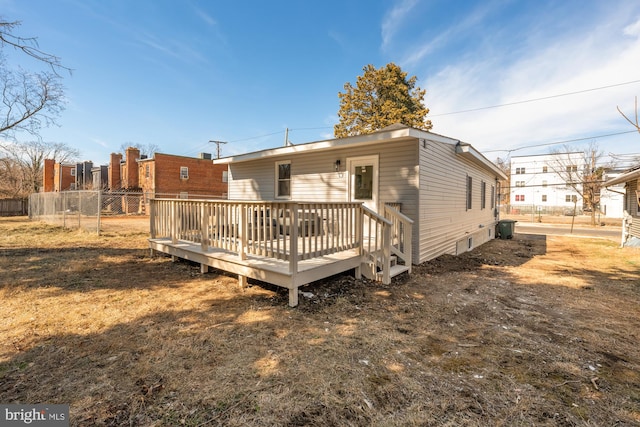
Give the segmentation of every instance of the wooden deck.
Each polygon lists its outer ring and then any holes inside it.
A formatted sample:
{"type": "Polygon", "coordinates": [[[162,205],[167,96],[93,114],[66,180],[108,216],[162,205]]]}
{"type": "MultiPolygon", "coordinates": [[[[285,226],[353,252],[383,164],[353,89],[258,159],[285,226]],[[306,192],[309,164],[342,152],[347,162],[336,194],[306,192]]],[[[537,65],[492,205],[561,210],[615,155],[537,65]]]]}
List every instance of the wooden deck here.
{"type": "Polygon", "coordinates": [[[411,269],[411,221],[390,207],[391,220],[369,211],[358,203],[322,203],[254,202],[155,199],[151,201],[151,236],[149,246],[152,252],[158,252],[199,263],[204,273],[211,267],[237,274],[241,285],[246,284],[247,277],[289,288],[289,306],[298,305],[298,287],[354,268],[358,278],[362,274],[369,278],[389,283],[392,276],[411,269]],[[404,265],[393,265],[398,257],[404,261],[404,265]]]}
{"type": "Polygon", "coordinates": [[[348,270],[356,269],[356,277],[360,277],[361,256],[358,249],[352,249],[299,261],[295,272],[290,271],[290,262],[257,255],[248,255],[243,259],[233,252],[215,248],[202,249],[201,245],[189,242],[181,241],[174,243],[168,238],[161,239],[148,239],[151,250],[168,254],[180,258],[200,263],[202,273],[207,272],[207,267],[211,267],[239,275],[241,287],[245,284],[246,278],[252,278],[287,288],[291,291],[289,295],[289,305],[293,306],[297,305],[298,287],[348,270]]]}

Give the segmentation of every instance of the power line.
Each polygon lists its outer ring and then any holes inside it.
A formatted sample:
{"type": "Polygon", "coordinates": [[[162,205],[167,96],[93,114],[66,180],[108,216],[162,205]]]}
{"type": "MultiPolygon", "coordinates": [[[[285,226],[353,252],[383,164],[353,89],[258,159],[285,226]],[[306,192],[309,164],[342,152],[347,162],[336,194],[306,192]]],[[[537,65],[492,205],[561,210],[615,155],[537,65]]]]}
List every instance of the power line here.
{"type": "Polygon", "coordinates": [[[546,143],[531,145],[512,149],[490,150],[483,151],[483,153],[500,152],[506,152],[510,153],[516,151],[529,148],[536,148],[546,146],[564,144],[574,142],[582,141],[591,139],[602,138],[621,135],[631,133],[638,132],[635,130],[627,131],[615,133],[593,136],[568,140],[546,143]]]}
{"type": "Polygon", "coordinates": [[[543,97],[501,104],[456,111],[432,115],[429,117],[439,117],[444,116],[478,111],[496,108],[521,104],[556,98],[578,94],[611,88],[640,82],[640,79],[628,82],[620,83],[611,85],[571,92],[543,97]]]}

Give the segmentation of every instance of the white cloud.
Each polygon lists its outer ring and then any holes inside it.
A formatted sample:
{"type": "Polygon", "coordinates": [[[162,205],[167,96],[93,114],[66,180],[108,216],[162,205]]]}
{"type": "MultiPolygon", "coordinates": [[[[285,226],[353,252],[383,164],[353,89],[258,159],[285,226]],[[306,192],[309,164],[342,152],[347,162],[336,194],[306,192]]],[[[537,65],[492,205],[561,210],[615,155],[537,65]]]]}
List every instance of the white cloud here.
{"type": "Polygon", "coordinates": [[[406,18],[417,3],[417,0],[402,0],[384,17],[381,30],[382,36],[382,50],[385,51],[390,44],[396,32],[402,25],[405,18],[406,18]]]}
{"type": "MultiPolygon", "coordinates": [[[[500,52],[500,46],[482,55],[476,55],[453,61],[422,81],[427,81],[426,104],[430,109],[435,132],[470,142],[480,150],[511,149],[528,145],[630,130],[616,110],[616,105],[630,101],[640,90],[640,83],[625,85],[540,101],[459,114],[438,116],[438,114],[533,99],[639,80],[637,61],[640,56],[640,20],[628,26],[628,15],[597,16],[601,21],[585,26],[590,31],[569,31],[565,33],[534,34],[519,47],[521,55],[509,50],[500,52]]],[[[607,139],[597,141],[605,151],[620,151],[619,142],[607,139]]]]}
{"type": "Polygon", "coordinates": [[[640,20],[639,18],[636,22],[624,28],[623,32],[625,35],[632,36],[640,36],[640,20]]]}

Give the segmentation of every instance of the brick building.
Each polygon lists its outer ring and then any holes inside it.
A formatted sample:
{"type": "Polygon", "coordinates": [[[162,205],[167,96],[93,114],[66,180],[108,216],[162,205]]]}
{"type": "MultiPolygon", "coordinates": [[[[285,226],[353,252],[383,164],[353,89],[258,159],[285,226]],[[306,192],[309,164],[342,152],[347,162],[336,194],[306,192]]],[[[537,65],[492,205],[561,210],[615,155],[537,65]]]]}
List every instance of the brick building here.
{"type": "Polygon", "coordinates": [[[202,153],[198,158],[156,153],[152,158],[138,159],[138,178],[139,186],[147,197],[180,197],[184,198],[205,197],[227,197],[227,165],[213,165],[210,154],[202,153]]]}
{"type": "MultiPolygon", "coordinates": [[[[44,160],[43,181],[43,192],[89,189],[98,190],[105,190],[112,193],[126,191],[127,195],[117,202],[117,211],[132,212],[144,212],[148,199],[154,197],[177,198],[227,198],[227,164],[217,165],[213,164],[210,154],[201,153],[199,158],[156,153],[150,158],[140,154],[140,150],[131,146],[125,150],[125,154],[111,153],[109,166],[94,167],[92,162],[61,164],[49,159],[44,160]]],[[[113,195],[109,202],[114,203],[113,195]]]]}
{"type": "Polygon", "coordinates": [[[54,163],[53,192],[58,192],[76,189],[76,164],[54,163]]]}

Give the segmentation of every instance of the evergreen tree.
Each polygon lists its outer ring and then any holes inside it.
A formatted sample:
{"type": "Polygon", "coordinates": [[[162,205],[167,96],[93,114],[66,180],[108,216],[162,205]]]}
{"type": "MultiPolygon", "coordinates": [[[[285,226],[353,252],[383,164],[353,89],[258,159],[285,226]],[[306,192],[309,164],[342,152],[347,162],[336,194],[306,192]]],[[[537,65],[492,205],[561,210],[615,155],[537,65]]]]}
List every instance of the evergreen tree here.
{"type": "Polygon", "coordinates": [[[334,136],[343,137],[371,133],[398,122],[418,129],[429,130],[433,127],[431,121],[426,119],[429,109],[425,107],[423,101],[426,91],[416,86],[417,76],[407,78],[407,73],[402,71],[400,67],[393,63],[389,63],[385,66],[378,69],[370,64],[363,68],[364,74],[357,77],[356,87],[347,82],[344,86],[344,92],[339,92],[340,108],[338,113],[339,123],[334,126],[334,136]]]}

